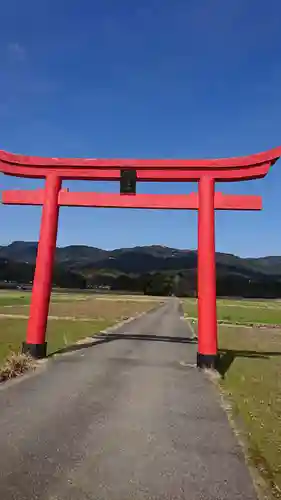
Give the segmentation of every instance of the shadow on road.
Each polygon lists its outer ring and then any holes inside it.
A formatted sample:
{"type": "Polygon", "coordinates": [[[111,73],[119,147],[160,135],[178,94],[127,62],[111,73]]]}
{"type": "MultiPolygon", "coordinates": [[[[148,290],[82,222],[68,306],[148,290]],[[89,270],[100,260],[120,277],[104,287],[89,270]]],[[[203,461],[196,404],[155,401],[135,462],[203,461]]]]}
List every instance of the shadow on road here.
{"type": "Polygon", "coordinates": [[[165,336],[145,334],[118,334],[99,334],[92,337],[93,341],[71,345],[67,346],[56,351],[48,355],[49,358],[57,354],[60,354],[78,351],[84,349],[117,340],[133,340],[146,341],[175,343],[186,344],[196,344],[198,339],[194,338],[169,336],[165,336]]]}
{"type": "Polygon", "coordinates": [[[236,358],[262,359],[266,360],[273,356],[281,356],[281,352],[274,351],[272,352],[255,351],[243,350],[230,350],[219,350],[219,359],[217,368],[221,376],[224,378],[227,372],[232,364],[236,358]]]}

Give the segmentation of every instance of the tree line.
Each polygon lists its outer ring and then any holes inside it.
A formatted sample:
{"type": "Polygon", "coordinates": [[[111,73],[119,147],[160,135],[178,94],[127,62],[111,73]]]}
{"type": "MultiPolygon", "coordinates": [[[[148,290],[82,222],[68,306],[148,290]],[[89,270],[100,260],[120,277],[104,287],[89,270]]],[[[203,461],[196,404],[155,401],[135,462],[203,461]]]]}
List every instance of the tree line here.
{"type": "MultiPolygon", "coordinates": [[[[192,269],[180,271],[167,271],[129,275],[124,273],[114,274],[107,274],[104,272],[96,272],[89,277],[81,272],[73,269],[66,269],[62,264],[55,264],[53,274],[53,285],[62,288],[74,288],[85,289],[90,287],[95,288],[106,286],[114,291],[128,291],[142,293],[148,295],[153,295],[166,296],[171,295],[182,296],[197,296],[197,269],[192,269]]],[[[263,275],[260,273],[249,278],[249,276],[237,273],[222,273],[218,268],[217,277],[217,296],[230,296],[254,298],[276,298],[281,297],[281,277],[272,275],[263,275]]],[[[12,261],[5,259],[0,259],[0,282],[14,282],[20,284],[27,284],[33,281],[34,271],[34,265],[26,263],[12,261]]]]}

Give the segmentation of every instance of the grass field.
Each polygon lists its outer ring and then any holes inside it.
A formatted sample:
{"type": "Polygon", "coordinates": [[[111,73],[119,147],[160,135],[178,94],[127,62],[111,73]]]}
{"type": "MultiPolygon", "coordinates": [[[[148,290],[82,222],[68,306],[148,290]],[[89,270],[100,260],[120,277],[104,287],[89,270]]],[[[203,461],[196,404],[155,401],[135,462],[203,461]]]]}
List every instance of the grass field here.
{"type": "MultiPolygon", "coordinates": [[[[150,300],[146,297],[127,296],[113,295],[109,297],[85,294],[65,294],[60,293],[52,295],[47,332],[48,354],[73,343],[80,339],[91,336],[108,327],[118,322],[147,311],[161,302],[158,298],[150,300]]],[[[8,292],[0,292],[0,365],[9,353],[19,351],[26,334],[27,321],[29,313],[30,293],[8,292]]]]}
{"type": "MultiPolygon", "coordinates": [[[[65,346],[75,342],[82,338],[90,336],[111,325],[112,323],[104,319],[99,321],[84,321],[82,322],[66,320],[49,321],[47,330],[48,354],[50,354],[65,346]]],[[[21,350],[22,341],[25,339],[27,323],[27,319],[19,319],[3,318],[0,321],[1,334],[0,332],[0,364],[8,356],[10,352],[17,352],[21,350]]]]}
{"type": "MultiPolygon", "coordinates": [[[[220,322],[249,325],[262,324],[272,324],[281,325],[281,301],[277,300],[243,300],[217,299],[217,317],[220,322]]],[[[183,305],[185,316],[192,318],[197,318],[197,300],[191,298],[189,299],[183,299],[183,305]]]]}
{"type": "MultiPolygon", "coordinates": [[[[17,305],[30,305],[31,292],[7,291],[0,290],[0,307],[10,306],[17,305]]],[[[52,293],[52,302],[64,302],[64,301],[68,302],[71,300],[84,300],[87,295],[82,294],[52,293]]]]}
{"type": "Polygon", "coordinates": [[[221,359],[220,364],[220,370],[223,376],[221,387],[230,399],[232,405],[234,417],[239,418],[237,425],[241,424],[249,445],[250,459],[267,481],[275,498],[281,498],[281,365],[281,331],[276,329],[262,329],[220,326],[219,341],[221,359]]]}

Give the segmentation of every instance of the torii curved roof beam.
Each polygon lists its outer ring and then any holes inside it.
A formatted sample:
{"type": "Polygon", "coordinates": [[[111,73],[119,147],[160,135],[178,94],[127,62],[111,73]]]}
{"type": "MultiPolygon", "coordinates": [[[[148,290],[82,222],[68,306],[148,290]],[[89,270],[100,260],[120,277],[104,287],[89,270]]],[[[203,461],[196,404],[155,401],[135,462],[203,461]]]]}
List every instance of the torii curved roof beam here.
{"type": "Polygon", "coordinates": [[[110,180],[120,180],[120,169],[127,168],[136,169],[138,181],[196,181],[203,175],[209,175],[219,181],[229,181],[253,179],[265,176],[270,168],[281,156],[281,146],[265,152],[242,157],[211,159],[102,159],[95,158],[85,159],[48,158],[13,154],[0,150],[0,172],[5,174],[26,177],[43,178],[53,173],[65,179],[110,180]]]}

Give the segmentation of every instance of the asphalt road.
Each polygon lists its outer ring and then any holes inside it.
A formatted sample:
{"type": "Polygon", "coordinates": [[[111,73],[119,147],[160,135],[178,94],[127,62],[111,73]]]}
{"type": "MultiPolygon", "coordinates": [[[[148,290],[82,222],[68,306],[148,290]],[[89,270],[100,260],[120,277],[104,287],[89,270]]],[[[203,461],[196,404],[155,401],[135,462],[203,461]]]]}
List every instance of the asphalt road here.
{"type": "Polygon", "coordinates": [[[213,384],[194,367],[197,346],[188,340],[191,335],[186,323],[180,319],[180,309],[178,301],[172,298],[167,304],[120,328],[106,338],[101,336],[96,345],[52,358],[34,375],[0,389],[0,498],[4,500],[157,500],[175,499],[206,500],[250,500],[257,499],[240,449],[230,428],[213,384]]]}

